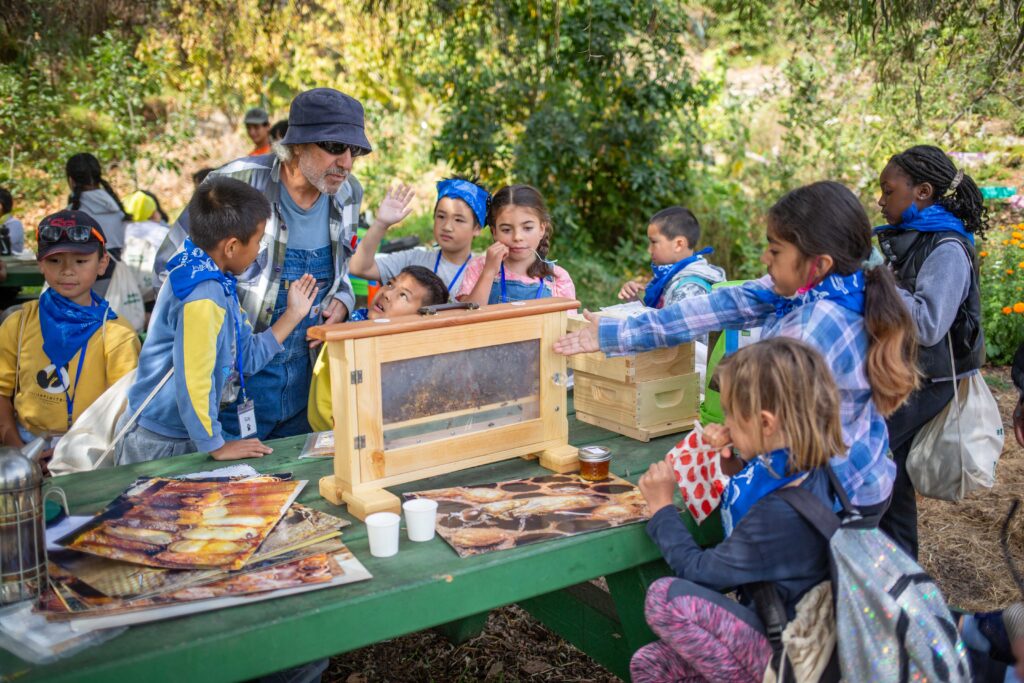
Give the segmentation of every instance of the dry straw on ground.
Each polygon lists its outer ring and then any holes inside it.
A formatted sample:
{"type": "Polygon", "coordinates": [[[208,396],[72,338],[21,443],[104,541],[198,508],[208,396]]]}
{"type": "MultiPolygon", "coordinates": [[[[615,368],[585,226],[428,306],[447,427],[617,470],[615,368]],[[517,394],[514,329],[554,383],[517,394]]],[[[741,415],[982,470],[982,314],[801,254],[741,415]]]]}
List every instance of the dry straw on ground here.
{"type": "MultiPolygon", "coordinates": [[[[441,681],[614,681],[619,680],[597,663],[514,606],[493,611],[481,636],[455,647],[439,634],[427,631],[381,643],[333,658],[324,681],[349,683],[441,681]]],[[[922,564],[938,581],[951,604],[968,609],[997,609],[1020,596],[1005,565],[999,543],[1000,527],[1013,497],[1024,496],[1024,452],[1008,429],[1005,448],[997,470],[997,484],[992,490],[975,493],[959,504],[919,499],[922,564]]],[[[985,370],[1007,426],[1017,398],[1006,368],[985,370]]],[[[1020,567],[1024,570],[1024,515],[1022,511],[1011,528],[1011,549],[1020,567]]]]}

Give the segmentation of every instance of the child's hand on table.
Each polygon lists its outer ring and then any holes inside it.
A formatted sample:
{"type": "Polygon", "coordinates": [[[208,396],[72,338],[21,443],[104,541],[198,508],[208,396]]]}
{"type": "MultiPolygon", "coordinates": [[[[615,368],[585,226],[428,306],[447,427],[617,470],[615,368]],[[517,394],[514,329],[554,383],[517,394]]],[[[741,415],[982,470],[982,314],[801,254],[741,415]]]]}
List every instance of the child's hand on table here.
{"type": "Polygon", "coordinates": [[[641,476],[638,482],[638,486],[648,505],[649,513],[653,516],[656,512],[664,507],[673,505],[674,497],[677,484],[672,466],[667,458],[652,464],[646,473],[641,476]]]}
{"type": "Polygon", "coordinates": [[[724,474],[732,476],[742,470],[745,464],[741,458],[734,456],[732,449],[732,438],[729,429],[720,424],[713,423],[703,427],[703,436],[706,443],[719,451],[721,458],[721,469],[724,474]]]}
{"type": "Polygon", "coordinates": [[[400,184],[394,187],[389,187],[379,206],[374,222],[386,227],[390,227],[404,220],[412,211],[410,204],[415,195],[412,188],[404,184],[400,184]]]}
{"type": "Polygon", "coordinates": [[[599,316],[584,310],[583,316],[590,324],[575,332],[569,333],[557,340],[553,346],[554,351],[563,355],[572,355],[580,353],[595,352],[600,350],[598,330],[599,316]]]}
{"type": "Polygon", "coordinates": [[[257,439],[253,438],[226,442],[222,447],[209,453],[214,460],[221,461],[251,458],[260,458],[267,454],[273,453],[273,449],[263,444],[257,439]]]}
{"type": "Polygon", "coordinates": [[[625,301],[633,301],[639,299],[639,293],[645,289],[643,282],[639,280],[633,280],[625,283],[618,294],[618,299],[625,301]]]}

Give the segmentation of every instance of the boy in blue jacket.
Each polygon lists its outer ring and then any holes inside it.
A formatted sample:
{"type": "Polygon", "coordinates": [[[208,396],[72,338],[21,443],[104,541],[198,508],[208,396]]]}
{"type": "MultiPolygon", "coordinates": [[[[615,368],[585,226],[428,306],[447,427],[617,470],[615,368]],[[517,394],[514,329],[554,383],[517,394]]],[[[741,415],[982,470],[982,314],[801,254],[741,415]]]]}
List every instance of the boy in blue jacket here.
{"type": "Polygon", "coordinates": [[[195,452],[209,452],[215,460],[261,457],[273,450],[250,436],[255,433],[253,398],[272,401],[272,397],[246,396],[244,377],[260,371],[282,347],[283,340],[309,313],[318,290],[315,279],[307,273],[289,287],[287,311],[266,331],[256,335],[238,300],[236,276],[246,270],[257,257],[271,207],[262,194],[245,183],[227,177],[210,178],[195,193],[188,208],[191,219],[191,239],[185,241],[184,248],[168,262],[168,285],[160,289],[135,381],[128,394],[128,407],[117,426],[117,433],[139,412],[137,420],[117,446],[118,465],[195,452]],[[240,441],[224,441],[218,417],[220,404],[235,400],[240,389],[239,418],[242,432],[240,441]]]}

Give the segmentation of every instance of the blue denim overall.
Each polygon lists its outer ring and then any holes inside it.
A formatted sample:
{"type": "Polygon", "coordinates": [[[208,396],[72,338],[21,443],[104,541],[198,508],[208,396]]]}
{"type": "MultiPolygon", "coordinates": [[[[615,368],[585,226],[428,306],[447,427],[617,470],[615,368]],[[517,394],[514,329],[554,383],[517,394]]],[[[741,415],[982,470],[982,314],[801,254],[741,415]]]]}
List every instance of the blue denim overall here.
{"type": "Polygon", "coordinates": [[[507,278],[500,278],[493,281],[488,300],[488,304],[506,303],[507,302],[532,300],[538,298],[547,298],[552,296],[552,289],[548,281],[542,280],[538,283],[527,283],[507,278]],[[505,298],[502,297],[502,284],[505,288],[505,298]]]}
{"type": "MultiPolygon", "coordinates": [[[[275,356],[262,371],[246,378],[247,395],[254,401],[257,426],[257,437],[262,440],[305,434],[311,431],[307,417],[308,396],[312,377],[312,361],[306,337],[307,328],[321,323],[319,312],[325,295],[333,281],[333,267],[330,245],[314,250],[287,249],[282,271],[282,277],[272,318],[275,322],[287,308],[287,285],[308,273],[316,278],[319,289],[311,314],[304,319],[284,341],[284,349],[275,356]]],[[[237,439],[239,435],[237,401],[222,407],[219,417],[226,439],[237,439]]]]}

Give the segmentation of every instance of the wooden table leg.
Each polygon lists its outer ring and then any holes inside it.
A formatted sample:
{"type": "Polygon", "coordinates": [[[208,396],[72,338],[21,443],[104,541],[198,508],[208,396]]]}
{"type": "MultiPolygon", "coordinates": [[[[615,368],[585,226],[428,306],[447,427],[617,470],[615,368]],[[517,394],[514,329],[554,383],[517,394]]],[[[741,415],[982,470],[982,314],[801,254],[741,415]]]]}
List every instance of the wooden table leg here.
{"type": "Polygon", "coordinates": [[[473,615],[437,626],[433,629],[446,638],[454,645],[459,645],[481,634],[489,615],[489,610],[481,613],[473,615]]]}
{"type": "Polygon", "coordinates": [[[606,580],[623,634],[631,653],[658,638],[647,625],[644,613],[644,607],[647,590],[652,583],[659,578],[672,575],[671,570],[663,560],[657,560],[653,562],[607,576],[606,580]]]}

